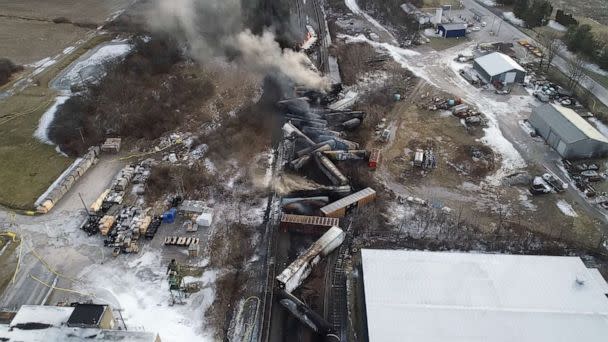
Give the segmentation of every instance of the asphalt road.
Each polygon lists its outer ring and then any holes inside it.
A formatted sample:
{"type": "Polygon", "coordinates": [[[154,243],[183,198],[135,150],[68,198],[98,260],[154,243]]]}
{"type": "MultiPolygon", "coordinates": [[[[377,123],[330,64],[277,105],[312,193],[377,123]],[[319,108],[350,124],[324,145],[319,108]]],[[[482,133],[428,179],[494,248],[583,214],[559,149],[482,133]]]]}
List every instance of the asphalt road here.
{"type": "MultiPolygon", "coordinates": [[[[483,19],[489,24],[495,20],[495,27],[498,32],[499,20],[504,22],[500,26],[500,30],[492,41],[500,40],[509,41],[524,39],[526,39],[532,42],[536,40],[521,31],[515,26],[506,21],[504,21],[498,17],[502,12],[499,8],[494,8],[490,9],[473,0],[462,0],[462,1],[466,8],[472,8],[487,16],[483,19]]],[[[584,75],[579,84],[598,98],[604,105],[608,106],[608,90],[594,80],[589,77],[584,75]]],[[[560,56],[556,56],[553,61],[553,65],[566,74],[568,73],[568,64],[565,58],[566,53],[562,52],[560,56]]]]}

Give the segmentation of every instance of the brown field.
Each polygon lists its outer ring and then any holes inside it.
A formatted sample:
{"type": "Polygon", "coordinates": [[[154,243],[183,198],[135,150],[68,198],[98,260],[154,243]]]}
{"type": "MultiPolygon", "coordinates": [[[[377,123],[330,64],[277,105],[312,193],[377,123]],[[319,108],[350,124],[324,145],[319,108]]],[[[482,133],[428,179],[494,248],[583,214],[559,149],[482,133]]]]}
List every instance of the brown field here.
{"type": "Polygon", "coordinates": [[[65,17],[74,22],[92,22],[101,23],[113,13],[124,8],[135,1],[131,0],[3,0],[0,11],[0,15],[7,16],[15,16],[49,20],[59,17],[65,17]]]}
{"type": "Polygon", "coordinates": [[[35,21],[0,17],[0,52],[0,56],[8,58],[18,64],[28,64],[33,63],[47,57],[56,55],[60,53],[67,47],[72,45],[85,36],[88,29],[81,28],[68,24],[55,24],[51,22],[35,21]]]}
{"type": "Polygon", "coordinates": [[[35,62],[44,58],[56,55],[85,37],[91,29],[77,26],[69,23],[61,24],[56,24],[51,21],[59,17],[64,17],[73,23],[98,25],[102,23],[113,13],[129,5],[132,0],[56,0],[52,1],[38,0],[4,0],[0,6],[0,57],[6,57],[19,64],[27,64],[35,62]]]}

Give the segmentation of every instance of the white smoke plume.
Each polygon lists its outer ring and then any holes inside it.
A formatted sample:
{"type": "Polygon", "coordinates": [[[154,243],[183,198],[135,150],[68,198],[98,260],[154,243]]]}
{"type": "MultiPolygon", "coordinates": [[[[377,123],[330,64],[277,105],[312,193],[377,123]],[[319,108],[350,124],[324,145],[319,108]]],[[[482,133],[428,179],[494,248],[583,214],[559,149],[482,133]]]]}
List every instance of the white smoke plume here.
{"type": "Polygon", "coordinates": [[[321,75],[314,68],[308,57],[304,54],[290,49],[281,49],[275,35],[268,27],[262,35],[255,35],[249,29],[245,29],[243,23],[241,0],[157,0],[155,5],[148,15],[150,25],[153,30],[175,34],[185,39],[189,49],[190,57],[196,60],[203,61],[213,57],[225,57],[230,54],[230,59],[235,61],[245,68],[264,74],[277,71],[283,73],[295,83],[311,88],[321,90],[327,90],[330,84],[328,80],[321,75]]]}

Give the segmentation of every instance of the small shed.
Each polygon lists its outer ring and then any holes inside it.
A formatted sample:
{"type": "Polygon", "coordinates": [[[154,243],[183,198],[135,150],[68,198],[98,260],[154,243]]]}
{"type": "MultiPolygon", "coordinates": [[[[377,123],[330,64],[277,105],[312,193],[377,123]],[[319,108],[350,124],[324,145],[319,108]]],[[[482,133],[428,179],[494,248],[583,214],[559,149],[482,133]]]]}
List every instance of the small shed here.
{"type": "Polygon", "coordinates": [[[494,52],[477,58],[474,61],[473,67],[486,82],[491,83],[498,81],[506,85],[514,83],[523,83],[526,75],[526,70],[510,57],[500,52],[494,52]]]}
{"type": "Polygon", "coordinates": [[[446,38],[465,37],[466,35],[467,23],[450,23],[448,24],[437,24],[437,33],[442,35],[442,37],[446,38]]]}
{"type": "Polygon", "coordinates": [[[570,159],[578,159],[602,157],[608,155],[608,138],[600,132],[582,117],[572,110],[555,104],[544,104],[533,109],[532,114],[529,119],[530,124],[536,129],[537,133],[545,139],[547,143],[560,154],[563,158],[570,159]]]}

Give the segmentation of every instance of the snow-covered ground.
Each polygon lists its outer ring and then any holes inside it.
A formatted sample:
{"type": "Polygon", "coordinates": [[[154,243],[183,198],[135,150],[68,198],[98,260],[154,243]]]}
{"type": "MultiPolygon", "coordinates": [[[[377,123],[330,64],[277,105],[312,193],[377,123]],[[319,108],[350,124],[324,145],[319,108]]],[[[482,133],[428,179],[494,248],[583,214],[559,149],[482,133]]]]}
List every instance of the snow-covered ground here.
{"type": "Polygon", "coordinates": [[[553,20],[550,20],[548,24],[549,27],[555,30],[560,32],[564,32],[567,31],[567,28],[559,23],[553,20]]]}
{"type": "Polygon", "coordinates": [[[513,12],[504,12],[503,15],[504,19],[508,21],[514,25],[518,26],[523,27],[525,26],[523,20],[516,17],[513,12]]]}
{"type": "Polygon", "coordinates": [[[102,67],[104,63],[124,56],[132,50],[133,46],[126,42],[116,41],[103,44],[97,47],[73,63],[51,83],[53,87],[62,90],[69,90],[72,85],[78,84],[91,79],[96,79],[104,76],[102,67]]]}
{"type": "Polygon", "coordinates": [[[82,282],[80,290],[86,293],[93,293],[95,299],[103,303],[108,303],[116,309],[120,309],[126,325],[131,330],[143,330],[151,332],[158,332],[163,341],[175,342],[188,341],[212,341],[211,332],[204,329],[203,315],[213,302],[215,295],[214,285],[218,272],[214,270],[206,270],[200,278],[187,277],[188,282],[199,282],[202,289],[185,300],[185,304],[170,306],[171,298],[165,267],[159,250],[142,251],[139,255],[123,256],[102,264],[94,264],[85,268],[78,277],[82,282]]]}
{"type": "Polygon", "coordinates": [[[564,215],[571,217],[578,217],[578,215],[570,204],[564,200],[559,199],[556,203],[557,206],[564,215]]]}
{"type": "Polygon", "coordinates": [[[494,174],[489,176],[486,180],[492,185],[499,185],[503,177],[517,170],[526,166],[524,159],[509,140],[504,137],[499,126],[499,116],[504,117],[511,116],[515,113],[528,111],[535,99],[529,96],[517,96],[503,97],[499,102],[491,94],[487,93],[482,94],[482,90],[471,85],[458,74],[463,65],[452,60],[460,53],[467,54],[473,47],[475,43],[462,47],[457,47],[458,51],[448,49],[441,52],[435,52],[425,58],[419,58],[419,53],[413,50],[405,49],[386,43],[374,42],[362,35],[354,36],[338,35],[348,43],[366,42],[377,49],[388,53],[397,63],[413,72],[414,74],[440,89],[449,89],[455,95],[476,106],[488,119],[488,126],[485,130],[485,135],[481,140],[502,156],[501,168],[494,174]]]}
{"type": "Polygon", "coordinates": [[[48,136],[48,131],[49,127],[53,121],[56,113],[59,106],[66,102],[69,97],[68,95],[61,95],[56,98],[54,103],[41,117],[38,126],[33,135],[42,142],[48,144],[53,145],[48,136]]]}
{"type": "Polygon", "coordinates": [[[33,77],[39,74],[45,70],[47,68],[53,65],[57,62],[56,58],[48,57],[45,58],[33,64],[29,65],[29,66],[34,68],[34,70],[32,73],[33,77]]]}
{"type": "Polygon", "coordinates": [[[593,117],[594,118],[590,118],[589,120],[595,128],[605,136],[608,137],[608,126],[607,126],[598,119],[593,117]]]}
{"type": "Polygon", "coordinates": [[[356,0],[344,0],[345,5],[355,14],[363,16],[365,19],[378,29],[384,32],[390,36],[395,43],[396,41],[392,33],[376,20],[360,8],[356,0]]]}
{"type": "Polygon", "coordinates": [[[492,0],[476,0],[486,6],[492,7],[496,6],[496,1],[492,0]]]}

